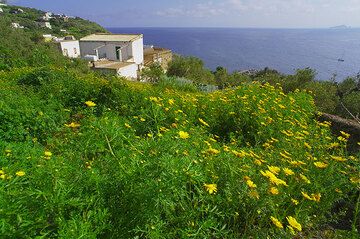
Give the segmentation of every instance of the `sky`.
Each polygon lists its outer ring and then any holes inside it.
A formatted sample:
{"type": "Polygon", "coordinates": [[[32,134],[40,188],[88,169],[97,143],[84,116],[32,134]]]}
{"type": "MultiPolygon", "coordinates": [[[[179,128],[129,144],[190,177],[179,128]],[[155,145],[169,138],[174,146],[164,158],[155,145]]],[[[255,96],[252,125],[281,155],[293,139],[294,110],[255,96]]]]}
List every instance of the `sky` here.
{"type": "Polygon", "coordinates": [[[11,4],[36,8],[57,13],[62,13],[73,16],[77,16],[94,21],[105,27],[244,27],[267,28],[326,28],[341,25],[346,25],[354,27],[360,27],[360,0],[213,0],[209,1],[205,0],[15,0],[9,1],[11,4]]]}

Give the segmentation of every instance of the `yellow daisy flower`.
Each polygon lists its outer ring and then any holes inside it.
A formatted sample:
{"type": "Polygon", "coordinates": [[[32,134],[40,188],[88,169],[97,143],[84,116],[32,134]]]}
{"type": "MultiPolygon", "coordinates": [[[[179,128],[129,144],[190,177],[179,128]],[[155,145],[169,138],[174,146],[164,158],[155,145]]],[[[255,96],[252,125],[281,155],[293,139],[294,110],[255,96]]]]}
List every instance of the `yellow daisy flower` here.
{"type": "Polygon", "coordinates": [[[217,185],[215,184],[204,184],[205,189],[209,194],[213,194],[217,192],[217,185]]]}
{"type": "Polygon", "coordinates": [[[188,139],[190,137],[188,133],[183,131],[179,131],[179,133],[178,133],[180,138],[183,139],[188,139]]]}
{"type": "Polygon", "coordinates": [[[253,181],[249,179],[249,180],[246,181],[246,184],[251,188],[257,188],[257,186],[253,181]]]}
{"type": "Polygon", "coordinates": [[[302,231],[302,227],[300,223],[298,223],[296,219],[294,217],[290,216],[285,218],[287,219],[287,220],[291,227],[297,229],[298,231],[302,231]]]}
{"type": "Polygon", "coordinates": [[[85,104],[89,107],[94,107],[97,105],[92,101],[86,101],[85,104]]]}
{"type": "Polygon", "coordinates": [[[273,224],[277,227],[281,229],[283,229],[283,226],[281,222],[276,218],[272,216],[270,218],[273,224]]]}
{"type": "Polygon", "coordinates": [[[25,172],[23,171],[18,171],[17,173],[16,171],[16,176],[23,177],[21,176],[25,176],[25,172]]]}
{"type": "Polygon", "coordinates": [[[328,164],[321,162],[315,162],[314,165],[318,168],[323,169],[329,166],[328,165],[328,164]]]}

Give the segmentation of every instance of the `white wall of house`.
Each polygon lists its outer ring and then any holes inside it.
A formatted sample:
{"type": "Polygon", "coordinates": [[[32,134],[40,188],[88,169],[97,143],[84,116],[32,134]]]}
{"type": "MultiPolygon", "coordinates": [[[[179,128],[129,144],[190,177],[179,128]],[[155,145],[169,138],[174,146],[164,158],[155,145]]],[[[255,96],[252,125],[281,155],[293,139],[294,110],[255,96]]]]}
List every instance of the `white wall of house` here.
{"type": "Polygon", "coordinates": [[[37,23],[40,27],[52,29],[51,23],[49,22],[39,22],[37,23]]]}
{"type": "Polygon", "coordinates": [[[114,61],[134,62],[138,65],[142,65],[144,61],[143,44],[143,38],[138,39],[132,42],[102,42],[80,41],[81,57],[85,57],[87,55],[98,55],[99,59],[104,58],[114,61]],[[117,49],[119,53],[117,56],[117,49]],[[119,54],[119,59],[118,57],[119,54]]]}
{"type": "Polygon", "coordinates": [[[137,77],[137,72],[138,68],[137,64],[132,64],[127,66],[126,66],[119,69],[117,73],[118,75],[123,77],[136,79],[137,77]]]}
{"type": "Polygon", "coordinates": [[[99,59],[104,58],[115,61],[127,61],[133,57],[131,43],[127,42],[96,42],[84,41],[80,41],[81,56],[83,57],[87,55],[98,55],[99,59]],[[121,51],[121,58],[119,59],[117,58],[116,49],[120,49],[118,50],[121,51]]]}
{"type": "Polygon", "coordinates": [[[132,43],[132,53],[133,51],[134,62],[138,65],[142,65],[144,61],[144,51],[143,42],[143,38],[139,38],[141,39],[138,39],[133,42],[132,43]]]}
{"type": "Polygon", "coordinates": [[[80,48],[79,41],[63,41],[59,43],[60,45],[61,50],[64,56],[66,56],[70,58],[76,58],[80,56],[80,48]]]}

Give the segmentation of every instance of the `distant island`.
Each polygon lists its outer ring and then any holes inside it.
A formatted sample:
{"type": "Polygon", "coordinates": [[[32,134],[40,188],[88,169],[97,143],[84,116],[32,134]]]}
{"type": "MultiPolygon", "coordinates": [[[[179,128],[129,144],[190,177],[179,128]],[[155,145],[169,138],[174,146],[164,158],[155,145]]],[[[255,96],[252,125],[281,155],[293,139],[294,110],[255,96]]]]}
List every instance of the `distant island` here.
{"type": "Polygon", "coordinates": [[[350,26],[344,25],[340,25],[338,26],[330,27],[330,29],[349,29],[352,27],[350,26]]]}

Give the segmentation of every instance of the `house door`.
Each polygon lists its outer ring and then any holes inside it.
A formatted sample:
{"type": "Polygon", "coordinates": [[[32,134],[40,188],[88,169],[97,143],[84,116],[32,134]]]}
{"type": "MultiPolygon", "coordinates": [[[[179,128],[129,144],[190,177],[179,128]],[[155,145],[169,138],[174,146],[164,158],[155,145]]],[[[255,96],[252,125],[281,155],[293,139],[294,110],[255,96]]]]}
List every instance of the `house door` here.
{"type": "Polygon", "coordinates": [[[122,59],[121,52],[121,47],[115,47],[116,53],[116,59],[120,61],[122,61],[122,60],[121,57],[122,59]]]}

